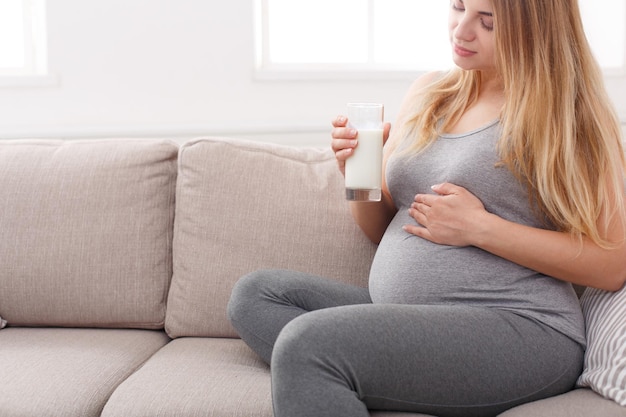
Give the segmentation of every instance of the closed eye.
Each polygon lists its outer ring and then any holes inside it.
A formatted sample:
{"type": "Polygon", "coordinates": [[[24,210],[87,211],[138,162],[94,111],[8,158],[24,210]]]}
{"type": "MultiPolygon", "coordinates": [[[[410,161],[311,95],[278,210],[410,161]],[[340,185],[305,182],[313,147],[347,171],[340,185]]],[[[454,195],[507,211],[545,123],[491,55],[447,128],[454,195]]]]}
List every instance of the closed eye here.
{"type": "Polygon", "coordinates": [[[494,29],[493,22],[487,23],[486,23],[484,18],[481,18],[480,21],[483,28],[488,31],[493,31],[494,29]]]}
{"type": "MultiPolygon", "coordinates": [[[[477,12],[481,17],[480,19],[481,27],[488,31],[494,31],[493,20],[493,14],[489,12],[477,12]]],[[[451,5],[452,9],[456,11],[461,12],[465,11],[463,1],[459,0],[452,0],[451,5]]]]}

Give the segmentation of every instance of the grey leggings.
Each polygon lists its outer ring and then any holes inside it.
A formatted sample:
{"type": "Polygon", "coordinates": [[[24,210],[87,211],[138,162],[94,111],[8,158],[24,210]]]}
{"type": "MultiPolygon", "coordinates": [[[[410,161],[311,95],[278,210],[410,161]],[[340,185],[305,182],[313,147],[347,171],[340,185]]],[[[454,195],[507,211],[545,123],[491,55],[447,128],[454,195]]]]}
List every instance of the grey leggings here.
{"type": "Polygon", "coordinates": [[[368,410],[412,411],[443,417],[494,416],[516,405],[566,392],[572,388],[582,368],[583,350],[577,342],[546,326],[508,311],[457,305],[406,305],[372,304],[368,290],[293,271],[270,270],[257,272],[243,277],[235,286],[228,307],[229,318],[243,340],[271,366],[273,404],[276,417],[370,416],[368,410]]]}

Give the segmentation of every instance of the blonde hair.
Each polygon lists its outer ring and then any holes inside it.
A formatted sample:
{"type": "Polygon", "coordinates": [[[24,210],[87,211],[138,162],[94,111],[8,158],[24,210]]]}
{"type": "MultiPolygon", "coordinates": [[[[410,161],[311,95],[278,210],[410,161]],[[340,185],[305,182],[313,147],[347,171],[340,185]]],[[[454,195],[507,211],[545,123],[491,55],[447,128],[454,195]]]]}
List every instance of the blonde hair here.
{"type": "MultiPolygon", "coordinates": [[[[624,221],[624,174],[626,169],[619,122],[605,89],[601,72],[592,54],[584,33],[577,0],[492,0],[495,30],[496,66],[504,87],[505,104],[500,117],[502,132],[498,147],[502,162],[527,186],[532,204],[559,230],[569,232],[578,237],[587,236],[602,247],[611,247],[621,242],[608,242],[604,237],[607,232],[598,225],[598,219],[608,220],[618,216],[624,221]]],[[[415,138],[409,149],[420,152],[435,140],[441,132],[455,125],[463,114],[478,98],[481,82],[481,72],[454,69],[422,90],[412,101],[416,106],[401,124],[402,136],[415,138]]]]}

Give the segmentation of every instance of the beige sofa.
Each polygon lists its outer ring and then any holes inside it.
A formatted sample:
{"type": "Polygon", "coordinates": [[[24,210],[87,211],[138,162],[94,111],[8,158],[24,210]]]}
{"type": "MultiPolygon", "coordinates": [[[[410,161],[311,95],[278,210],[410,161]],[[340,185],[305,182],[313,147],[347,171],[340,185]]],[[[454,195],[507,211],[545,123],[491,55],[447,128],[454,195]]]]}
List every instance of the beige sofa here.
{"type": "MultiPolygon", "coordinates": [[[[374,248],[352,221],[343,197],[343,182],[330,150],[280,146],[233,139],[205,138],[178,145],[172,141],[123,139],[72,141],[44,140],[0,141],[0,318],[6,326],[0,332],[0,417],[113,417],[272,416],[269,369],[235,335],[224,313],[233,283],[243,274],[261,268],[287,268],[306,271],[365,286],[374,248]]],[[[500,417],[626,417],[626,408],[587,389],[578,389],[567,394],[509,410],[500,417]]],[[[372,412],[372,416],[417,415],[404,413],[372,412]]]]}

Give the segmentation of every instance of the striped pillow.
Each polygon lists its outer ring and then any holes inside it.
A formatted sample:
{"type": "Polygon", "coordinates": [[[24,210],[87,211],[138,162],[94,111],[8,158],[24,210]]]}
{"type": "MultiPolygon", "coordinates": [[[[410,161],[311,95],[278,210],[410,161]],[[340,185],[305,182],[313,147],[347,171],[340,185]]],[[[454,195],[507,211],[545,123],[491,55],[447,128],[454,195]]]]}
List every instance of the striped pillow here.
{"type": "Polygon", "coordinates": [[[614,293],[591,288],[587,288],[581,298],[581,304],[586,323],[587,349],[585,356],[583,373],[579,378],[577,384],[582,387],[588,387],[599,394],[615,401],[622,406],[626,406],[626,287],[614,293]]]}

